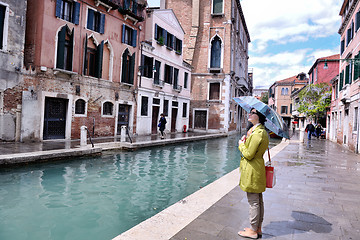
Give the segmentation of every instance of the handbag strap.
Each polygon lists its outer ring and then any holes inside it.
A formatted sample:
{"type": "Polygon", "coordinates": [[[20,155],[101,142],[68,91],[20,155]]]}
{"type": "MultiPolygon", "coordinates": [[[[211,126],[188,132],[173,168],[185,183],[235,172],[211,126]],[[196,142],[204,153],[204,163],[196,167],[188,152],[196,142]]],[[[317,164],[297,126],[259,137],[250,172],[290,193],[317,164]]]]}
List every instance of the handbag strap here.
{"type": "Polygon", "coordinates": [[[269,147],[268,148],[268,159],[270,163],[271,166],[271,160],[270,156],[269,147]]]}

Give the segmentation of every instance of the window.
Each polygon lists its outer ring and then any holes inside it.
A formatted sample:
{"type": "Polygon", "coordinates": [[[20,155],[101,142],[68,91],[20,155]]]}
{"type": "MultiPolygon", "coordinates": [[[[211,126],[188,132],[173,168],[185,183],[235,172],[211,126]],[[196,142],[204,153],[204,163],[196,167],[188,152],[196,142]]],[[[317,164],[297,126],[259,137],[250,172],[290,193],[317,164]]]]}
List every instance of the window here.
{"type": "Polygon", "coordinates": [[[103,115],[110,116],[114,115],[113,114],[113,103],[109,102],[105,102],[103,105],[103,115]]]}
{"type": "Polygon", "coordinates": [[[157,98],[153,98],[153,104],[156,105],[160,105],[160,99],[157,98]]]}
{"type": "Polygon", "coordinates": [[[148,97],[144,96],[142,96],[141,101],[141,116],[148,116],[148,97]]]}
{"type": "Polygon", "coordinates": [[[68,26],[64,26],[59,32],[58,35],[57,51],[56,68],[65,70],[72,71],[73,48],[73,46],[74,28],[71,32],[68,26]]]}
{"type": "Polygon", "coordinates": [[[287,114],[288,112],[288,106],[281,106],[281,114],[287,114]]]}
{"type": "Polygon", "coordinates": [[[184,74],[184,88],[188,88],[188,75],[189,75],[186,71],[184,74]]]}
{"type": "Polygon", "coordinates": [[[80,99],[78,99],[75,103],[75,114],[85,114],[85,110],[86,102],[84,100],[80,99]]]}
{"type": "Polygon", "coordinates": [[[344,69],[340,74],[339,91],[341,91],[343,87],[344,73],[344,69]]]}
{"type": "Polygon", "coordinates": [[[355,31],[357,31],[359,29],[360,25],[360,11],[356,13],[355,22],[355,31]]]}
{"type": "Polygon", "coordinates": [[[181,54],[182,52],[182,40],[181,40],[177,38],[175,38],[175,49],[176,53],[181,54]]]}
{"type": "Polygon", "coordinates": [[[154,84],[160,84],[160,72],[161,62],[160,62],[156,60],[155,61],[155,67],[154,80],[154,84]]]}
{"type": "Polygon", "coordinates": [[[178,105],[178,102],[176,101],[172,101],[172,107],[176,107],[177,109],[178,105]]]}
{"type": "Polygon", "coordinates": [[[223,12],[223,0],[213,0],[213,7],[212,11],[213,9],[212,13],[215,14],[222,14],[223,12]]]}
{"type": "Polygon", "coordinates": [[[126,49],[123,54],[122,57],[122,73],[121,82],[131,84],[133,84],[134,80],[134,73],[135,57],[135,53],[134,53],[131,55],[128,49],[126,49]]]}
{"type": "Polygon", "coordinates": [[[165,100],[164,98],[164,104],[163,108],[164,108],[163,110],[163,114],[166,116],[168,116],[169,102],[169,100],[165,100]]]}
{"type": "Polygon", "coordinates": [[[345,42],[344,38],[341,42],[341,54],[344,52],[345,48],[345,42]]]}
{"type": "Polygon", "coordinates": [[[88,10],[87,29],[95,31],[102,34],[104,33],[105,19],[105,14],[95,11],[91,9],[88,9],[88,10]]]}
{"type": "Polygon", "coordinates": [[[281,95],[288,95],[288,88],[282,88],[281,91],[281,95]]]}
{"type": "Polygon", "coordinates": [[[354,110],[354,120],[353,127],[353,131],[357,131],[358,125],[358,107],[355,107],[354,110]]]}
{"type": "Polygon", "coordinates": [[[215,36],[211,43],[211,53],[210,64],[210,68],[220,68],[221,66],[221,41],[219,37],[217,36],[215,36]]]}
{"type": "Polygon", "coordinates": [[[3,5],[0,2],[0,49],[6,49],[7,45],[7,35],[8,31],[7,28],[8,24],[9,10],[7,6],[3,5]]]}
{"type": "Polygon", "coordinates": [[[174,79],[173,83],[173,87],[174,89],[178,89],[178,81],[179,69],[175,68],[174,69],[174,76],[173,81],[174,79]]]}
{"type": "Polygon", "coordinates": [[[345,69],[345,85],[347,84],[351,84],[352,80],[352,67],[351,63],[347,65],[345,69]]]}
{"type": "Polygon", "coordinates": [[[84,74],[88,76],[96,77],[97,78],[101,78],[102,74],[102,63],[103,55],[104,41],[103,41],[97,46],[95,45],[93,37],[88,39],[86,34],[85,47],[85,55],[84,70],[84,74]]]}
{"type": "Polygon", "coordinates": [[[166,64],[165,65],[164,79],[165,83],[167,83],[172,84],[173,72],[173,67],[170,66],[166,64]]]}
{"type": "Polygon", "coordinates": [[[145,56],[147,55],[142,55],[142,76],[149,78],[152,78],[153,76],[153,58],[151,57],[145,56]]]}
{"type": "Polygon", "coordinates": [[[137,37],[137,30],[135,30],[124,24],[123,23],[122,30],[122,43],[124,43],[133,47],[136,47],[137,37]]]}
{"type": "Polygon", "coordinates": [[[182,117],[185,118],[187,117],[187,103],[183,103],[183,110],[182,117]]]}
{"type": "Polygon", "coordinates": [[[219,100],[220,98],[220,83],[210,83],[209,90],[209,100],[219,100]]]}
{"type": "Polygon", "coordinates": [[[348,45],[352,39],[354,34],[354,24],[353,21],[347,31],[347,39],[346,46],[348,46],[348,45]]]}
{"type": "Polygon", "coordinates": [[[154,35],[155,41],[156,39],[158,43],[162,45],[164,44],[164,29],[159,26],[156,23],[155,26],[155,37],[154,35]]]}
{"type": "Polygon", "coordinates": [[[57,0],[56,3],[56,17],[78,25],[79,23],[80,7],[80,3],[69,0],[57,0]]]}
{"type": "Polygon", "coordinates": [[[172,50],[174,45],[174,36],[168,32],[167,31],[166,44],[167,48],[172,50]]]}

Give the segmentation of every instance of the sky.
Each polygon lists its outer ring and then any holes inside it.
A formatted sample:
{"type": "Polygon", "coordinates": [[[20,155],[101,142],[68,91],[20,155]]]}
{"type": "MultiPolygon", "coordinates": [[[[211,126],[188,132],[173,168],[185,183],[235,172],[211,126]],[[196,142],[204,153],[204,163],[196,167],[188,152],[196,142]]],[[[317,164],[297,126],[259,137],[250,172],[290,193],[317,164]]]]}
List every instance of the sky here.
{"type": "MultiPolygon", "coordinates": [[[[305,71],[306,75],[317,58],[324,57],[340,53],[340,35],[337,33],[341,23],[340,9],[343,1],[337,0],[241,0],[241,4],[251,41],[249,45],[249,69],[253,70],[254,86],[257,88],[267,88],[276,81],[291,77],[305,71]]],[[[159,6],[160,0],[148,0],[149,6],[159,6]]]]}

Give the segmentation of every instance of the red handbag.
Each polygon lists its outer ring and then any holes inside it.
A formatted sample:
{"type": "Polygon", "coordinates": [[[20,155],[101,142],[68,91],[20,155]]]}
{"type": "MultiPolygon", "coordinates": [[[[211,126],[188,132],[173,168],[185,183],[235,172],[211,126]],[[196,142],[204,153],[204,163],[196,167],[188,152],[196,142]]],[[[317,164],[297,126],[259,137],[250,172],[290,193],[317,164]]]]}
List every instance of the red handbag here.
{"type": "Polygon", "coordinates": [[[276,181],[274,168],[271,164],[271,161],[269,149],[268,147],[268,154],[269,160],[266,166],[265,165],[266,175],[266,187],[269,188],[273,188],[275,185],[276,181]]]}

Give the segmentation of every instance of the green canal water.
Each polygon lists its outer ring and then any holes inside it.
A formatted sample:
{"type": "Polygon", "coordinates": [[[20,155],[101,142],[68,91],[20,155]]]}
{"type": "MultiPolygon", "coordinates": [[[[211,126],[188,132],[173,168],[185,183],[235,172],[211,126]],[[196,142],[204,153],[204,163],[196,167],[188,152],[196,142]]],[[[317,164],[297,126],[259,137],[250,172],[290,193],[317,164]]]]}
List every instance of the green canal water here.
{"type": "MultiPolygon", "coordinates": [[[[50,239],[63,240],[96,240],[111,239],[212,182],[230,172],[239,166],[240,155],[237,146],[239,135],[234,135],[229,137],[139,150],[134,152],[115,152],[97,157],[73,159],[61,162],[34,164],[17,167],[0,169],[0,240],[46,240],[50,239]]],[[[273,146],[279,142],[272,142],[273,146]]]]}

